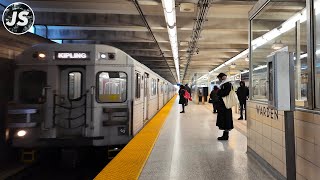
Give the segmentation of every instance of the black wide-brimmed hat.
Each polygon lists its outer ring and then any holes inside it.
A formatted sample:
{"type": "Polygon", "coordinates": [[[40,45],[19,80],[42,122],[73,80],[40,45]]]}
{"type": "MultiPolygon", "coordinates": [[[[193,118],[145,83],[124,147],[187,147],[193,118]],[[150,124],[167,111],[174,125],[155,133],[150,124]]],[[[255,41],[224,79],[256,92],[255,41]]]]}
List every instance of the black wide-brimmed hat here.
{"type": "Polygon", "coordinates": [[[216,77],[221,78],[224,76],[228,76],[226,74],[222,73],[221,73],[216,77]]]}

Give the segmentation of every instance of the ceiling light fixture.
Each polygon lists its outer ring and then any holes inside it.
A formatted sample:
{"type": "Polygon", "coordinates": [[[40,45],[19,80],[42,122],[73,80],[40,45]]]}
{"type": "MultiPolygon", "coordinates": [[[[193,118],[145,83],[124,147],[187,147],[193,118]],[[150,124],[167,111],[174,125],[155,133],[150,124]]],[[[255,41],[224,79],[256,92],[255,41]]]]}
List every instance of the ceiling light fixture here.
{"type": "Polygon", "coordinates": [[[236,66],[235,62],[234,64],[233,62],[230,66],[230,68],[235,68],[236,66]]]}
{"type": "Polygon", "coordinates": [[[176,21],[175,4],[175,0],[162,0],[162,4],[164,11],[165,19],[167,24],[167,28],[170,42],[173,56],[176,72],[177,73],[178,83],[180,83],[180,79],[179,62],[178,48],[177,33],[176,21]]]}
{"type": "Polygon", "coordinates": [[[245,61],[249,62],[250,58],[249,60],[248,54],[245,59],[245,61]]]}

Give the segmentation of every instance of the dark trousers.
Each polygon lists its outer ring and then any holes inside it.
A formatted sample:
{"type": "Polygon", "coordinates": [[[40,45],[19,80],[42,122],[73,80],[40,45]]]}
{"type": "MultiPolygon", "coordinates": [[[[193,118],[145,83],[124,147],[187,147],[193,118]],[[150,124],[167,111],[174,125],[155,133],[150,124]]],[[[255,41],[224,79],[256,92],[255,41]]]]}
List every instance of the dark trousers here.
{"type": "Polygon", "coordinates": [[[185,108],[185,104],[181,104],[182,106],[182,110],[183,112],[185,108]]]}
{"type": "Polygon", "coordinates": [[[243,117],[243,110],[244,110],[246,114],[246,101],[242,102],[240,102],[240,117],[244,118],[243,117]]]}
{"type": "Polygon", "coordinates": [[[213,108],[213,112],[216,113],[217,113],[217,108],[215,104],[213,103],[212,102],[213,108]]]}

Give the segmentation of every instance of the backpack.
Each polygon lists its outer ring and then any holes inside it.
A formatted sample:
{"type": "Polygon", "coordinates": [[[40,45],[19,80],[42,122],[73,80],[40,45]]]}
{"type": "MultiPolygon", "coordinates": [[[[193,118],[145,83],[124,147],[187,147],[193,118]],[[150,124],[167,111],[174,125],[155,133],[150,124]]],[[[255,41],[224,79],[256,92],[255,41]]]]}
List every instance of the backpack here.
{"type": "Polygon", "coordinates": [[[189,92],[185,90],[184,94],[184,98],[189,100],[192,101],[191,97],[189,92]]]}

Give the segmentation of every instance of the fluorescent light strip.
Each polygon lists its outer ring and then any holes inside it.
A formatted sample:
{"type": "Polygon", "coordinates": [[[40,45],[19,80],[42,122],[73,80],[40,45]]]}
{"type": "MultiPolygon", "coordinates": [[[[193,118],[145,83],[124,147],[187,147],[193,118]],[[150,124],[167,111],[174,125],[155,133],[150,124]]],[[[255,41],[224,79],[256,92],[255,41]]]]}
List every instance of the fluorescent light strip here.
{"type": "Polygon", "coordinates": [[[178,48],[177,35],[176,20],[175,5],[175,1],[173,0],[162,0],[162,4],[164,11],[165,18],[167,25],[167,29],[169,37],[171,48],[175,66],[176,71],[178,80],[178,83],[180,83],[180,79],[179,60],[178,48]]]}

